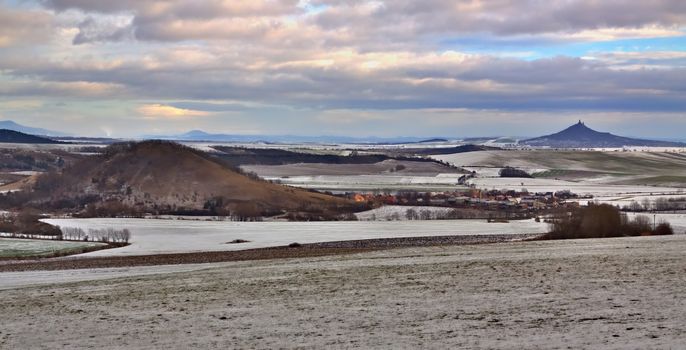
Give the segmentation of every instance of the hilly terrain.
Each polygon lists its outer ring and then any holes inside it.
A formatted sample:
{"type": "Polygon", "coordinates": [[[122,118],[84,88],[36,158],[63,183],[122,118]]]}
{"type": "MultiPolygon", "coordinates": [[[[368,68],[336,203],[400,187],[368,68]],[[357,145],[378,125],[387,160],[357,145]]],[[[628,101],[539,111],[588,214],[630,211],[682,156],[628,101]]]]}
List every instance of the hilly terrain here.
{"type": "Polygon", "coordinates": [[[499,150],[500,148],[489,146],[478,145],[472,144],[462,145],[453,147],[441,148],[434,148],[412,149],[408,149],[404,151],[409,152],[414,154],[421,155],[434,155],[453,154],[474,152],[481,151],[499,150]]]}
{"type": "Polygon", "coordinates": [[[6,129],[0,129],[0,143],[15,143],[38,144],[56,144],[61,142],[46,138],[28,134],[12,130],[6,129]]]}
{"type": "Polygon", "coordinates": [[[179,141],[202,142],[246,142],[251,143],[255,142],[264,143],[312,143],[319,144],[336,143],[363,144],[367,143],[380,144],[419,143],[435,141],[419,137],[373,137],[329,136],[325,135],[321,136],[285,135],[258,135],[236,134],[209,133],[201,130],[192,130],[185,133],[176,135],[144,135],[143,138],[150,139],[158,139],[179,141]]]}
{"type": "Polygon", "coordinates": [[[62,210],[75,210],[86,216],[136,215],[143,213],[226,215],[247,218],[293,213],[308,213],[318,215],[335,215],[353,210],[354,204],[341,198],[278,185],[245,175],[216,158],[197,150],[174,143],[163,141],[148,141],[137,143],[126,143],[109,146],[102,155],[86,158],[58,172],[52,172],[36,177],[33,187],[23,192],[27,202],[45,209],[62,210]]]}
{"type": "Polygon", "coordinates": [[[238,147],[217,146],[212,147],[221,152],[218,156],[228,163],[237,167],[243,165],[281,165],[299,163],[347,164],[371,164],[381,162],[392,158],[382,154],[358,154],[346,156],[335,154],[325,154],[297,152],[281,149],[265,149],[238,147]]]}
{"type": "Polygon", "coordinates": [[[661,152],[595,151],[542,149],[540,150],[512,150],[486,151],[435,156],[442,161],[471,169],[476,168],[478,172],[491,168],[498,170],[504,167],[512,167],[525,170],[535,177],[576,181],[591,181],[595,184],[640,185],[686,187],[686,153],[674,152],[661,152]]]}
{"type": "MultiPolygon", "coordinates": [[[[221,152],[216,155],[228,163],[236,167],[244,165],[281,165],[301,163],[339,164],[373,164],[391,160],[424,163],[436,163],[437,161],[431,158],[417,157],[417,155],[426,155],[432,149],[410,149],[379,151],[379,153],[368,153],[353,151],[346,155],[319,153],[299,152],[282,149],[264,149],[240,147],[215,146],[211,147],[221,152]]],[[[450,148],[450,153],[458,153],[466,146],[461,146],[456,148],[450,148]]],[[[487,148],[476,148],[479,150],[484,150],[487,148]]]]}
{"type": "Polygon", "coordinates": [[[677,142],[647,140],[630,138],[614,135],[610,133],[596,131],[586,126],[583,122],[579,121],[578,123],[569,127],[564,130],[557,133],[527,140],[521,141],[520,144],[540,147],[563,148],[618,148],[626,146],[661,147],[686,147],[686,144],[677,142]]]}
{"type": "Polygon", "coordinates": [[[36,135],[47,136],[68,136],[64,133],[45,129],[26,126],[15,122],[11,120],[2,120],[0,123],[0,129],[6,129],[16,131],[23,133],[36,135]]]}

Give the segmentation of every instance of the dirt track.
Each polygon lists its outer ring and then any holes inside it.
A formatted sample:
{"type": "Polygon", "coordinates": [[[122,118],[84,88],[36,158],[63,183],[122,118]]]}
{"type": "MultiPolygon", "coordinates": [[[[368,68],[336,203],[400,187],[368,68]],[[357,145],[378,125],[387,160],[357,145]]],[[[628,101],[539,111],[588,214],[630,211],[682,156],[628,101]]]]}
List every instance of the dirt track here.
{"type": "Polygon", "coordinates": [[[481,245],[410,248],[314,258],[232,262],[206,270],[0,291],[3,327],[0,331],[0,348],[15,349],[91,348],[112,349],[145,348],[381,348],[492,348],[563,349],[567,348],[626,349],[679,349],[686,338],[686,295],[686,236],[569,241],[545,241],[481,245]]]}

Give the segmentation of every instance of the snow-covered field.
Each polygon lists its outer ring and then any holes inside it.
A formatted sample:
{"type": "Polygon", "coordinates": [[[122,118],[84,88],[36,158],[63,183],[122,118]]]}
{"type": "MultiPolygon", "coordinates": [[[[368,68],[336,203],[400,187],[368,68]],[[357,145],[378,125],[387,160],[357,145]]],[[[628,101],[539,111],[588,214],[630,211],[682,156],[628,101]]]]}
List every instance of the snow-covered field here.
{"type": "Polygon", "coordinates": [[[661,147],[639,146],[627,146],[622,148],[592,148],[591,150],[597,151],[612,152],[622,151],[641,152],[654,153],[659,152],[682,153],[686,153],[686,148],[682,147],[661,147]]]}
{"type": "Polygon", "coordinates": [[[518,150],[481,151],[431,156],[436,159],[451,163],[457,166],[480,167],[501,167],[508,166],[520,168],[559,169],[595,171],[615,173],[636,173],[636,171],[648,170],[659,173],[667,169],[670,171],[683,172],[680,168],[686,162],[686,158],[682,153],[660,152],[612,152],[565,150],[560,151],[550,150],[532,150],[526,151],[518,150]]]}
{"type": "Polygon", "coordinates": [[[681,188],[632,185],[613,185],[583,182],[575,182],[551,179],[531,178],[476,178],[469,180],[469,184],[474,184],[477,188],[490,189],[509,189],[520,190],[525,187],[529,192],[553,192],[563,190],[570,190],[575,193],[581,195],[590,194],[596,196],[617,196],[631,194],[629,195],[669,194],[677,196],[681,193],[686,194],[686,190],[681,188]]]}
{"type": "Polygon", "coordinates": [[[132,233],[131,245],[125,247],[92,252],[80,256],[125,256],[208,251],[222,251],[281,246],[296,242],[303,244],[321,242],[382,238],[459,235],[539,233],[547,232],[548,225],[531,220],[506,223],[488,223],[484,220],[453,220],[393,222],[357,221],[335,222],[217,222],[141,219],[119,219],[101,218],[99,219],[48,219],[43,221],[63,227],[79,227],[86,230],[112,227],[118,229],[129,228],[132,233]],[[226,244],[237,239],[249,240],[249,243],[226,244]]]}
{"type": "Polygon", "coordinates": [[[16,149],[38,151],[44,151],[61,150],[70,152],[82,147],[86,146],[91,147],[107,147],[107,144],[102,144],[86,142],[82,143],[74,143],[73,144],[74,140],[68,140],[73,143],[57,144],[37,144],[15,143],[0,143],[0,149],[16,149]]]}
{"type": "Polygon", "coordinates": [[[531,192],[553,192],[563,190],[569,190],[580,195],[592,195],[601,201],[622,200],[621,205],[628,204],[637,197],[654,196],[678,196],[686,193],[686,189],[673,186],[672,182],[678,182],[681,176],[686,180],[686,157],[669,153],[633,152],[607,152],[537,150],[539,151],[483,151],[433,156],[438,159],[477,173],[475,178],[467,182],[481,189],[508,189],[517,190],[526,189],[531,192]],[[557,175],[550,175],[551,178],[500,178],[498,172],[505,166],[512,166],[526,171],[531,174],[540,173],[550,170],[561,177],[568,176],[567,180],[554,179],[557,175]]]}
{"type": "Polygon", "coordinates": [[[26,176],[30,176],[35,175],[43,173],[39,171],[12,171],[14,172],[10,172],[7,174],[15,175],[26,176]]]}
{"type": "Polygon", "coordinates": [[[186,264],[143,266],[107,268],[77,269],[72,269],[53,271],[45,271],[41,270],[31,271],[7,272],[0,272],[0,291],[3,290],[33,286],[60,283],[68,283],[88,281],[94,282],[100,280],[127,277],[153,275],[170,273],[189,272],[224,265],[221,263],[205,263],[201,264],[186,264]]]}
{"type": "Polygon", "coordinates": [[[115,271],[91,270],[9,273],[0,273],[0,290],[7,279],[17,287],[39,282],[47,285],[0,291],[2,318],[0,349],[192,349],[196,348],[267,349],[277,348],[340,349],[684,349],[686,303],[684,267],[686,263],[686,236],[550,241],[399,249],[305,259],[285,259],[220,263],[204,269],[188,265],[141,267],[115,271]],[[83,272],[99,277],[110,272],[124,278],[73,283],[83,272]],[[189,272],[168,273],[181,268],[189,272]]]}
{"type": "MultiPolygon", "coordinates": [[[[531,167],[535,167],[539,164],[529,162],[519,161],[516,158],[510,157],[505,153],[506,151],[477,151],[462,153],[432,156],[432,158],[451,163],[457,166],[472,167],[499,167],[510,166],[530,168],[531,167]]],[[[510,150],[506,152],[512,154],[510,150]]]]}
{"type": "Polygon", "coordinates": [[[429,211],[434,216],[448,213],[456,209],[455,208],[431,206],[410,206],[388,205],[355,214],[358,220],[373,221],[406,220],[406,214],[408,210],[413,210],[417,213],[424,211],[429,211]]]}
{"type": "Polygon", "coordinates": [[[103,245],[102,243],[86,242],[73,242],[65,241],[43,240],[20,239],[8,238],[0,238],[0,258],[12,258],[30,256],[35,256],[50,255],[55,253],[69,251],[77,249],[103,245]]]}
{"type": "Polygon", "coordinates": [[[541,175],[553,178],[564,178],[575,181],[591,181],[609,184],[639,184],[686,187],[686,154],[669,149],[652,149],[648,152],[600,151],[580,150],[514,150],[482,151],[432,156],[434,158],[458,166],[473,169],[481,176],[493,176],[498,169],[507,166],[519,168],[533,174],[550,170],[550,173],[541,175]]]}
{"type": "Polygon", "coordinates": [[[311,176],[271,177],[264,177],[268,180],[277,180],[283,184],[299,187],[323,190],[356,190],[360,191],[387,190],[402,190],[409,189],[429,191],[449,191],[465,187],[456,185],[461,174],[439,174],[435,176],[413,176],[391,175],[360,175],[338,176],[325,175],[311,176]]]}
{"type": "Polygon", "coordinates": [[[253,172],[261,177],[282,178],[297,176],[314,176],[318,175],[337,176],[366,175],[384,175],[408,177],[409,176],[419,176],[432,177],[438,174],[453,174],[462,173],[460,170],[451,168],[441,164],[433,162],[404,160],[387,159],[376,163],[364,164],[339,164],[317,163],[299,163],[276,165],[242,165],[240,168],[247,172],[253,172]]]}
{"type": "MultiPolygon", "coordinates": [[[[664,194],[656,192],[649,193],[630,194],[616,195],[600,195],[593,198],[592,201],[597,202],[610,204],[621,207],[628,206],[633,202],[637,202],[640,204],[646,199],[653,202],[657,199],[680,199],[686,197],[686,193],[677,192],[675,195],[673,192],[664,194]]],[[[589,200],[580,200],[579,203],[583,205],[587,204],[589,200]]]]}
{"type": "MultiPolygon", "coordinates": [[[[524,187],[533,192],[552,192],[567,189],[579,194],[591,194],[595,196],[606,196],[656,192],[674,194],[685,190],[678,186],[686,186],[686,155],[672,153],[640,152],[560,151],[547,150],[525,151],[520,150],[504,151],[482,151],[433,156],[433,158],[476,172],[477,177],[469,182],[478,188],[513,189],[518,190],[524,187]],[[526,171],[531,174],[540,174],[546,178],[527,179],[499,178],[499,171],[505,166],[512,166],[526,171]]],[[[440,174],[433,176],[418,174],[411,176],[394,173],[369,175],[342,175],[327,174],[328,170],[316,174],[317,168],[308,169],[312,174],[304,175],[280,173],[274,171],[279,167],[268,167],[272,173],[263,169],[264,177],[269,180],[275,180],[291,186],[330,191],[365,191],[384,190],[451,191],[465,188],[456,184],[460,174],[440,174]]]]}

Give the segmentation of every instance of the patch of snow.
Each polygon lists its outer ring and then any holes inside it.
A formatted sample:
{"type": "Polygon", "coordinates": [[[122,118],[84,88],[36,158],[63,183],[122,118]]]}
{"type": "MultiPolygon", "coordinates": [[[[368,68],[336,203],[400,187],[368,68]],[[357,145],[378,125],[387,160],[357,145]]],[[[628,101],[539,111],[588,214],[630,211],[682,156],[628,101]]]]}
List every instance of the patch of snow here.
{"type": "Polygon", "coordinates": [[[79,256],[125,256],[208,251],[223,251],[282,246],[295,242],[303,244],[310,243],[381,238],[459,235],[542,233],[547,232],[549,226],[544,223],[537,223],[533,220],[515,221],[508,223],[488,223],[484,220],[449,220],[390,222],[368,221],[320,222],[217,222],[138,219],[97,218],[99,219],[46,219],[45,222],[63,227],[79,227],[85,230],[112,227],[116,229],[127,228],[132,232],[130,246],[87,253],[79,256]],[[226,243],[236,239],[243,239],[251,242],[238,245],[226,243]]]}
{"type": "Polygon", "coordinates": [[[397,216],[396,222],[398,220],[406,221],[406,214],[408,210],[413,210],[418,213],[422,211],[427,210],[433,214],[444,214],[453,210],[455,208],[431,206],[409,206],[387,205],[378,208],[358,213],[355,214],[358,220],[370,221],[388,221],[397,216]]]}
{"type": "Polygon", "coordinates": [[[36,171],[16,171],[8,173],[12,175],[30,176],[43,173],[44,172],[36,171]]]}
{"type": "Polygon", "coordinates": [[[221,266],[221,264],[186,264],[182,265],[167,265],[112,268],[83,269],[50,271],[38,271],[4,272],[0,273],[0,290],[12,289],[56,283],[64,283],[101,280],[124,277],[154,275],[159,274],[195,271],[212,267],[221,266]]]}
{"type": "Polygon", "coordinates": [[[39,240],[8,238],[0,238],[0,257],[14,257],[22,255],[37,255],[49,253],[66,249],[70,249],[103,245],[103,243],[66,241],[46,240],[39,240]]]}
{"type": "Polygon", "coordinates": [[[414,176],[392,175],[328,175],[306,176],[270,177],[264,177],[268,180],[276,180],[283,184],[297,187],[324,190],[354,190],[363,191],[386,190],[402,190],[407,189],[433,191],[444,191],[455,190],[465,187],[457,185],[459,177],[463,174],[440,174],[436,176],[414,176]]]}
{"type": "Polygon", "coordinates": [[[569,190],[577,194],[582,195],[587,194],[608,196],[612,195],[661,193],[670,194],[679,194],[683,189],[668,187],[640,186],[641,185],[613,185],[575,182],[551,179],[533,178],[477,178],[469,181],[469,183],[474,184],[476,188],[489,189],[509,189],[518,190],[525,188],[530,192],[553,192],[563,190],[569,190]]]}

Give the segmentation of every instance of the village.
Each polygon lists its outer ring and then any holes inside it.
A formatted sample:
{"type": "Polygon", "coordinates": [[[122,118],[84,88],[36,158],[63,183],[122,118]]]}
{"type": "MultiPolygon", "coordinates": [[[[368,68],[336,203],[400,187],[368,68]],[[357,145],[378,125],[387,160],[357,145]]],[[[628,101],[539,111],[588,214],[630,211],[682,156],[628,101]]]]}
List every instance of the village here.
{"type": "Polygon", "coordinates": [[[469,209],[487,212],[496,212],[514,214],[524,214],[528,217],[546,213],[554,210],[579,207],[578,199],[593,199],[591,195],[580,196],[568,190],[553,192],[543,192],[531,193],[527,191],[503,190],[484,190],[472,188],[468,190],[437,192],[400,191],[396,193],[381,193],[377,192],[363,193],[347,193],[346,197],[360,203],[367,203],[373,206],[384,205],[421,206],[445,207],[459,209],[469,209]]]}

